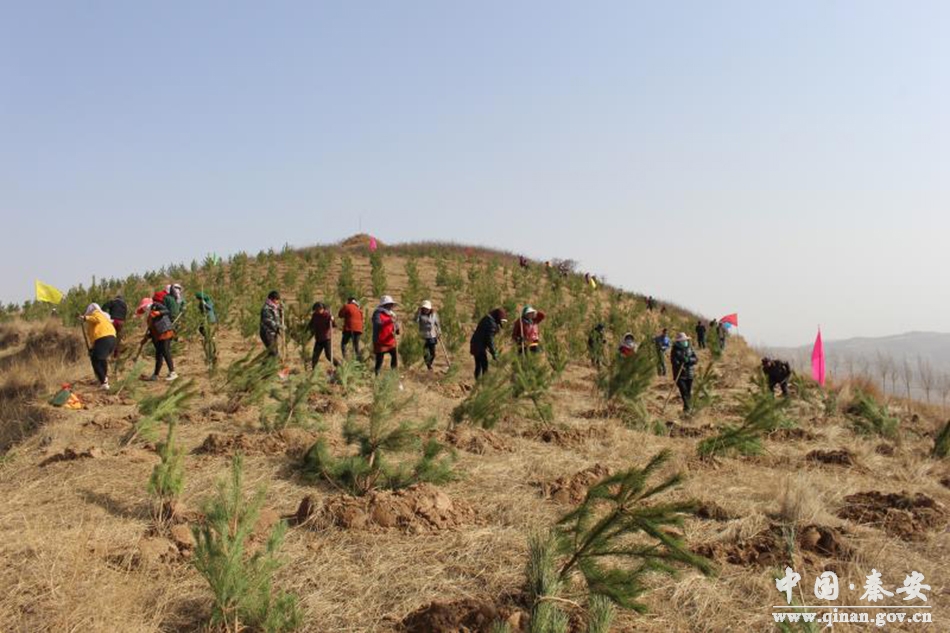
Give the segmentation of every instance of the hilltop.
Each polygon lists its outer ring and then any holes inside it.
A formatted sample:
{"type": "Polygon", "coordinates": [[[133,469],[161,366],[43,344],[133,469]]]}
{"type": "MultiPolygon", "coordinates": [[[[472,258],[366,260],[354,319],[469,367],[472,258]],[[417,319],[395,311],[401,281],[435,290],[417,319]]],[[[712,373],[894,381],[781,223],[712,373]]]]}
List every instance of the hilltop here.
{"type": "MultiPolygon", "coordinates": [[[[591,286],[579,271],[549,269],[537,261],[522,269],[515,254],[451,244],[384,244],[372,255],[365,235],[338,244],[201,262],[70,290],[60,312],[68,316],[121,290],[131,303],[172,281],[214,295],[222,321],[217,331],[218,371],[209,375],[193,305],[176,346],[177,370],[196,392],[176,423],[177,442],[184,450],[185,483],[176,526],[157,526],[147,489],[165,427],[152,439],[130,433],[143,421],[141,402],[166,393],[167,384],[140,383],[129,359],[115,380],[132,375],[123,393],[96,391],[78,329],[44,318],[43,306],[29,305],[14,319],[0,324],[4,453],[0,465],[0,549],[6,564],[0,576],[0,628],[7,630],[157,631],[202,629],[211,615],[212,591],[194,568],[190,527],[201,523],[202,502],[227,475],[232,454],[244,454],[245,491],[266,486],[265,506],[255,533],[262,534],[282,517],[290,523],[274,585],[299,597],[303,631],[488,631],[493,619],[505,619],[517,630],[526,623],[525,571],[530,536],[547,529],[584,499],[588,487],[607,474],[643,465],[661,450],[671,454],[660,475],[685,474],[684,483],[663,494],[665,502],[695,500],[696,506],[677,533],[691,552],[715,563],[713,578],[678,564],[679,576],[648,575],[645,614],[620,609],[611,631],[773,631],[772,605],[782,604],[773,579],[789,563],[802,575],[801,598],[811,605],[815,576],[829,569],[841,576],[843,604],[860,604],[847,583],[861,587],[874,567],[892,590],[914,569],[933,586],[929,602],[939,618],[946,601],[950,468],[930,455],[943,412],[880,402],[870,385],[839,384],[824,391],[797,379],[779,425],[760,435],[761,450],[700,458],[698,445],[742,423],[748,402],[767,402],[758,379],[758,358],[738,337],[721,352],[699,350],[704,407],[693,416],[682,415],[667,377],[650,376],[634,414],[605,396],[586,349],[587,333],[598,321],[606,324],[609,358],[625,331],[642,341],[641,354],[652,354],[648,340],[660,327],[689,331],[698,316],[672,306],[648,312],[641,296],[609,285],[591,286]],[[340,431],[372,410],[373,380],[348,364],[349,378],[321,381],[302,405],[314,425],[270,430],[261,424],[274,414],[270,395],[235,400],[234,383],[260,367],[242,361],[261,349],[256,322],[266,292],[280,289],[292,327],[307,317],[313,300],[327,301],[335,314],[345,296],[363,297],[365,310],[383,290],[397,299],[406,330],[413,305],[427,297],[442,313],[450,365],[441,349],[433,373],[418,364],[400,368],[403,396],[412,397],[400,419],[434,422],[423,439],[439,441],[455,453],[457,480],[353,498],[342,485],[304,476],[301,465],[321,438],[334,456],[349,454],[340,431]],[[450,429],[454,410],[476,392],[467,341],[479,317],[500,304],[513,314],[526,303],[545,311],[543,371],[551,386],[541,397],[551,416],[513,400],[491,429],[466,420],[450,429]],[[48,395],[68,381],[88,406],[76,411],[48,406],[48,395]]],[[[288,342],[288,383],[269,377],[275,392],[305,379],[309,347],[288,342]]],[[[588,603],[576,576],[563,602],[575,626],[588,603]]],[[[488,375],[502,376],[512,365],[495,365],[488,375]]],[[[510,351],[509,329],[497,340],[510,351]]]]}

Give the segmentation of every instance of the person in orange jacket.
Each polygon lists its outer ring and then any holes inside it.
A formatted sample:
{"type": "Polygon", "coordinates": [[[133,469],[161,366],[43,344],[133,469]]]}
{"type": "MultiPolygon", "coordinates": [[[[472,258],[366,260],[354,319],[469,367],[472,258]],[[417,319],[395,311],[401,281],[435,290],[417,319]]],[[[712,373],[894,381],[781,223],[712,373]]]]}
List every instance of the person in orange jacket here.
{"type": "Polygon", "coordinates": [[[513,325],[512,337],[520,354],[526,351],[536,353],[541,351],[539,324],[545,319],[545,313],[537,310],[528,305],[523,308],[521,318],[513,325]]]}
{"type": "Polygon", "coordinates": [[[106,391],[110,389],[108,378],[108,360],[116,346],[116,330],[112,322],[110,315],[103,311],[97,303],[90,303],[83,315],[79,317],[82,321],[93,370],[101,388],[106,391]]]}
{"type": "Polygon", "coordinates": [[[337,317],[343,320],[343,326],[341,346],[341,354],[345,360],[347,345],[352,342],[353,350],[358,361],[362,361],[360,346],[360,341],[363,331],[363,314],[357,299],[353,297],[349,297],[346,304],[340,308],[337,317]]]}

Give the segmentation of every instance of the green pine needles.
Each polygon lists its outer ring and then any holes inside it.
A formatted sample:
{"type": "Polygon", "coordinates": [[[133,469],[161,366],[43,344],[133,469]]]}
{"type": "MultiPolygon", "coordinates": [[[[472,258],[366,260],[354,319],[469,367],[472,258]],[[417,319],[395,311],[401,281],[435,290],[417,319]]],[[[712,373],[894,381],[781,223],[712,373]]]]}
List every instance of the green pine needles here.
{"type": "Polygon", "coordinates": [[[370,258],[372,291],[374,296],[378,297],[382,296],[385,292],[388,284],[381,251],[377,250],[370,253],[370,258]]]}
{"type": "Polygon", "coordinates": [[[950,420],[942,427],[935,439],[935,443],[931,453],[932,458],[942,459],[947,457],[950,452],[950,420]]]}
{"type": "Polygon", "coordinates": [[[354,495],[364,495],[375,489],[400,489],[420,482],[443,483],[454,479],[454,455],[434,438],[423,440],[435,428],[435,420],[431,419],[421,424],[399,419],[412,400],[412,396],[400,397],[398,390],[398,377],[393,371],[378,379],[374,385],[373,399],[366,422],[360,424],[352,411],[344,426],[343,433],[346,443],[357,447],[357,453],[342,457],[332,456],[326,441],[321,438],[308,451],[303,460],[302,469],[311,478],[322,478],[354,495]],[[418,457],[408,461],[393,458],[399,454],[418,452],[418,457]]]}
{"type": "MultiPolygon", "coordinates": [[[[680,567],[694,568],[707,575],[714,574],[714,569],[710,561],[689,551],[679,535],[684,519],[694,514],[698,506],[693,502],[660,501],[658,497],[680,485],[683,479],[682,474],[675,474],[657,483],[653,481],[672,454],[668,450],[655,455],[643,468],[634,467],[603,479],[590,488],[583,503],[560,519],[550,533],[533,536],[529,542],[529,556],[526,568],[527,590],[530,606],[530,621],[528,629],[531,633],[566,633],[573,630],[583,630],[589,633],[608,633],[618,607],[644,613],[647,607],[639,600],[647,591],[647,578],[655,573],[674,575],[680,567]],[[571,629],[572,620],[564,610],[566,605],[580,606],[575,602],[565,598],[563,594],[578,595],[577,581],[582,581],[586,605],[583,629],[571,629]]],[[[495,631],[510,630],[499,624],[495,631]]]]}
{"type": "Polygon", "coordinates": [[[175,444],[174,431],[176,422],[172,419],[168,425],[168,429],[165,441],[158,444],[157,449],[161,461],[154,466],[148,485],[148,492],[156,501],[154,508],[154,515],[157,523],[161,524],[173,518],[174,514],[175,503],[182,493],[184,486],[183,450],[175,444]]]}
{"type": "Polygon", "coordinates": [[[259,404],[271,392],[271,386],[279,371],[279,361],[266,350],[256,353],[252,350],[243,357],[233,362],[227,369],[227,374],[225,386],[229,396],[227,408],[232,414],[244,406],[259,404]]]}
{"type": "Polygon", "coordinates": [[[486,429],[493,429],[508,411],[513,399],[513,385],[505,366],[507,362],[507,358],[503,357],[487,374],[480,377],[473,389],[460,404],[455,407],[452,412],[452,424],[459,424],[467,420],[474,424],[486,429]]]}
{"type": "Polygon", "coordinates": [[[176,419],[181,412],[196,397],[197,391],[193,380],[180,380],[171,384],[163,394],[143,397],[139,402],[138,409],[141,417],[126,434],[121,442],[124,447],[130,445],[137,440],[152,442],[158,439],[158,427],[163,423],[168,423],[176,419]]]}
{"type": "Polygon", "coordinates": [[[645,341],[632,356],[624,357],[617,355],[609,366],[603,369],[597,379],[597,384],[608,404],[620,410],[622,418],[627,425],[643,427],[649,423],[649,415],[645,407],[644,396],[653,382],[655,374],[655,361],[651,351],[652,345],[650,341],[645,341]]]}
{"type": "Polygon", "coordinates": [[[760,389],[742,398],[743,422],[738,425],[725,425],[720,433],[715,436],[703,439],[697,446],[698,455],[704,459],[736,453],[743,455],[753,455],[761,452],[761,440],[767,434],[790,423],[783,413],[789,402],[787,399],[777,399],[767,390],[760,389]]]}
{"type": "Polygon", "coordinates": [[[299,374],[291,377],[284,383],[275,387],[270,394],[275,404],[271,406],[263,407],[260,416],[260,424],[262,429],[268,432],[279,431],[290,426],[294,426],[307,429],[312,429],[319,423],[320,417],[309,407],[309,400],[312,393],[319,392],[325,392],[327,387],[324,373],[318,370],[299,374]]]}
{"type": "Polygon", "coordinates": [[[542,422],[551,423],[554,418],[553,409],[549,392],[552,385],[554,376],[546,364],[535,353],[527,353],[514,357],[511,364],[512,396],[516,399],[520,399],[531,403],[529,410],[542,422]]]}
{"type": "Polygon", "coordinates": [[[890,415],[886,405],[877,403],[874,398],[862,391],[857,391],[846,409],[846,413],[856,433],[863,435],[877,435],[890,439],[896,438],[898,434],[898,420],[890,415]]]}
{"type": "Polygon", "coordinates": [[[302,625],[302,617],[297,606],[297,597],[291,594],[273,590],[273,575],[281,565],[278,554],[286,529],[286,523],[281,521],[274,527],[263,547],[255,547],[252,538],[265,498],[266,491],[261,487],[249,501],[243,494],[243,458],[235,454],[229,481],[219,481],[217,494],[204,504],[204,522],[192,529],[196,542],[193,565],[206,580],[214,596],[210,624],[234,633],[250,628],[270,632],[290,631],[302,625]]]}

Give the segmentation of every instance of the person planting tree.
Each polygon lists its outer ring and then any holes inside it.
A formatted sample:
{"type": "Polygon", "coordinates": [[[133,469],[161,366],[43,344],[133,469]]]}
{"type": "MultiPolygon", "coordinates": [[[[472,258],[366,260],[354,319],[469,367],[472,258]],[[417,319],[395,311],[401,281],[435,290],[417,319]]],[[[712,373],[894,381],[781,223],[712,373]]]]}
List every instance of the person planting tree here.
{"type": "Polygon", "coordinates": [[[604,359],[604,349],[606,344],[605,327],[604,323],[598,323],[592,330],[588,337],[587,342],[588,353],[592,364],[596,367],[600,367],[603,363],[604,359]]]}
{"type": "Polygon", "coordinates": [[[362,361],[360,346],[360,341],[363,331],[363,314],[359,303],[356,298],[352,296],[348,298],[346,305],[342,306],[337,316],[343,320],[343,328],[341,346],[341,353],[344,359],[346,358],[346,351],[348,343],[352,342],[353,349],[357,360],[362,361]]]}
{"type": "Polygon", "coordinates": [[[515,323],[512,333],[512,338],[516,345],[519,353],[531,352],[536,353],[541,351],[539,325],[545,318],[545,313],[537,310],[528,304],[522,311],[521,318],[515,323]]]}
{"type": "Polygon", "coordinates": [[[166,294],[163,300],[164,304],[168,310],[171,319],[173,323],[177,322],[186,305],[183,296],[183,287],[179,284],[175,283],[166,287],[166,294]]]}
{"type": "Polygon", "coordinates": [[[148,380],[153,381],[158,380],[163,363],[167,365],[169,374],[165,380],[172,381],[176,380],[178,376],[174,369],[174,364],[171,351],[171,341],[175,335],[173,323],[168,309],[164,303],[165,293],[160,292],[153,295],[153,301],[147,312],[147,330],[142,340],[143,344],[148,340],[152,341],[155,351],[155,366],[153,374],[148,380]]]}
{"type": "Polygon", "coordinates": [[[109,390],[108,373],[108,360],[116,347],[116,330],[109,315],[96,303],[91,303],[79,319],[83,321],[83,331],[94,373],[102,389],[109,390]]]}
{"type": "Polygon", "coordinates": [[[788,383],[791,376],[791,368],[788,362],[776,359],[771,359],[766,357],[761,359],[762,369],[768,380],[769,392],[774,393],[775,386],[780,386],[782,397],[788,397],[788,383]]]}
{"type": "Polygon", "coordinates": [[[437,345],[441,336],[441,324],[438,314],[433,308],[430,300],[424,300],[418,309],[414,317],[414,321],[418,324],[420,338],[422,338],[424,343],[424,360],[428,370],[432,371],[432,366],[435,359],[437,345]]]}
{"type": "Polygon", "coordinates": [[[283,309],[278,291],[271,290],[261,310],[259,334],[262,341],[270,356],[275,357],[280,355],[279,346],[280,337],[283,327],[283,309]]]}
{"type": "Polygon", "coordinates": [[[319,362],[321,353],[325,355],[327,360],[334,365],[332,354],[332,332],[334,320],[327,306],[321,302],[316,302],[312,308],[312,314],[309,326],[310,331],[314,337],[314,345],[312,357],[312,368],[315,370],[319,362]]]}
{"type": "Polygon", "coordinates": [[[627,332],[624,336],[619,346],[618,351],[619,357],[626,358],[633,356],[637,351],[638,345],[632,332],[627,332]]]}
{"type": "Polygon", "coordinates": [[[117,358],[119,354],[122,340],[122,332],[124,324],[128,316],[128,307],[121,293],[118,293],[114,298],[109,300],[102,306],[102,310],[111,316],[112,323],[116,331],[116,343],[112,354],[113,358],[117,358]]]}
{"type": "Polygon", "coordinates": [[[695,376],[695,367],[698,363],[698,358],[690,343],[690,338],[685,332],[680,332],[675,338],[670,357],[673,374],[682,399],[684,412],[690,412],[690,405],[692,384],[695,376]]]}
{"type": "Polygon", "coordinates": [[[384,295],[372,316],[374,354],[375,352],[375,374],[379,375],[385,355],[389,354],[391,358],[390,366],[394,371],[398,366],[396,337],[400,332],[400,327],[394,309],[397,304],[390,295],[384,295]]]}
{"type": "Polygon", "coordinates": [[[475,364],[475,376],[476,380],[488,371],[488,354],[490,353],[493,359],[497,361],[497,352],[494,341],[495,336],[507,322],[507,314],[503,308],[496,308],[482,318],[479,322],[470,340],[470,352],[474,358],[475,364]]]}

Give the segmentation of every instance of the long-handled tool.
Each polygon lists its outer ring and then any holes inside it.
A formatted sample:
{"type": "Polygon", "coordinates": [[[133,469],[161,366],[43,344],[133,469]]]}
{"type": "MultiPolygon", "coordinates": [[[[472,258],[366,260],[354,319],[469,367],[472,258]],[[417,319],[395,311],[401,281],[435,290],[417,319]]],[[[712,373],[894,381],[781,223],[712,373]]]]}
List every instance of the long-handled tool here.
{"type": "Polygon", "coordinates": [[[685,366],[685,362],[679,369],[676,374],[675,378],[671,386],[666,399],[660,413],[661,417],[663,415],[667,407],[672,396],[673,392],[677,385],[682,372],[686,365],[685,366]]]}

